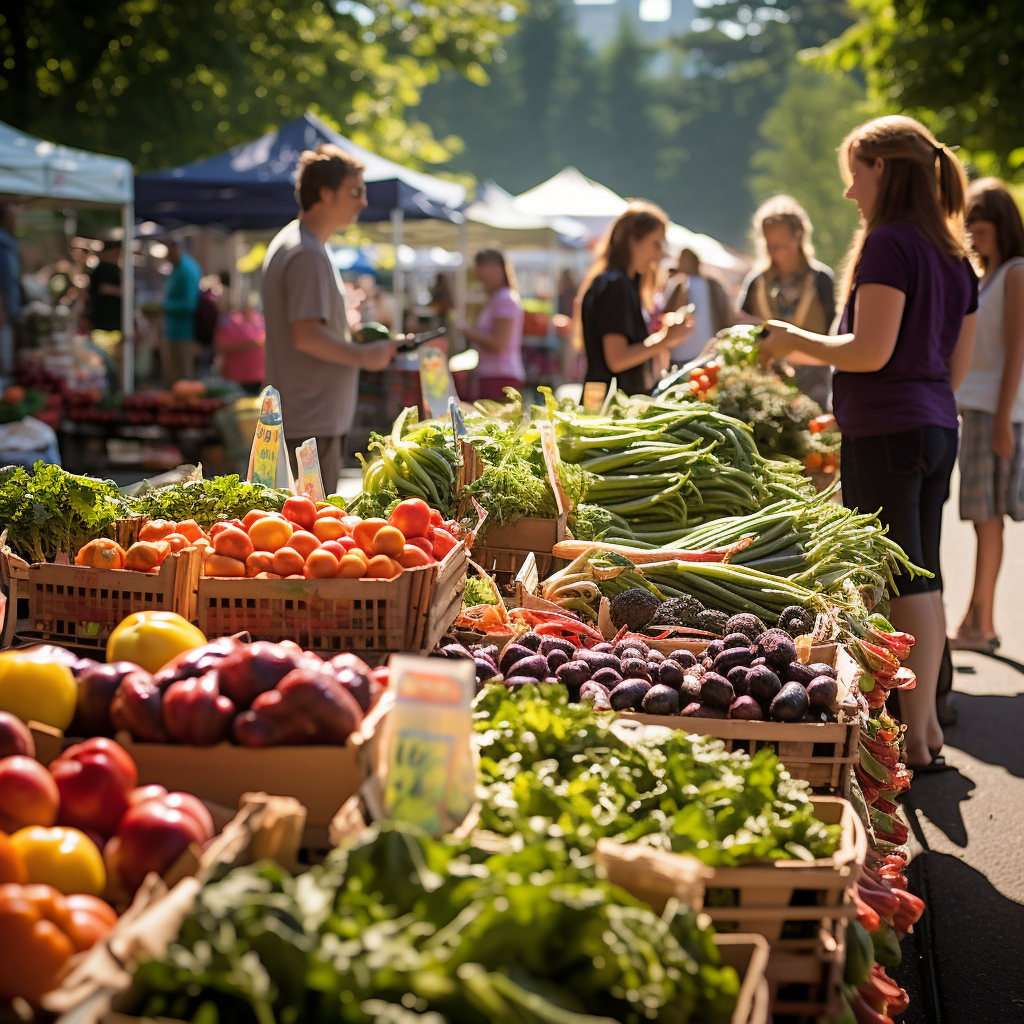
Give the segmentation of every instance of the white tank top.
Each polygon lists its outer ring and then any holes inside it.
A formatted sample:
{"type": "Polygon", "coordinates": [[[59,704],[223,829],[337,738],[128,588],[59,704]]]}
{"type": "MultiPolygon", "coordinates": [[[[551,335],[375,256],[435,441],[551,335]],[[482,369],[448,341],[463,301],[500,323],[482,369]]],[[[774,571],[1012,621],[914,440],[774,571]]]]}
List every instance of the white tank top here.
{"type": "MultiPolygon", "coordinates": [[[[958,407],[982,411],[993,414],[997,411],[999,392],[1005,361],[1005,288],[1006,274],[1011,267],[1024,264],[1024,258],[1016,257],[1002,263],[992,274],[983,278],[979,290],[976,339],[970,369],[956,395],[958,407]]],[[[1022,380],[1011,414],[1012,423],[1024,422],[1024,380],[1022,380]]]]}

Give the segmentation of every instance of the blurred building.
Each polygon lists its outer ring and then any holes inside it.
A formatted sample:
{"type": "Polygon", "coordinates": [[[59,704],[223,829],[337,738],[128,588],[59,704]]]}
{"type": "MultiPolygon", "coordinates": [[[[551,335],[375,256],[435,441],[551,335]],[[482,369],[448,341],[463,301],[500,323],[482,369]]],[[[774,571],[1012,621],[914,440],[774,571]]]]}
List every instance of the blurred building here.
{"type": "Polygon", "coordinates": [[[688,31],[693,20],[697,15],[693,0],[573,0],[579,34],[595,49],[600,49],[617,36],[625,20],[640,38],[651,44],[656,44],[667,38],[680,35],[688,31]]]}

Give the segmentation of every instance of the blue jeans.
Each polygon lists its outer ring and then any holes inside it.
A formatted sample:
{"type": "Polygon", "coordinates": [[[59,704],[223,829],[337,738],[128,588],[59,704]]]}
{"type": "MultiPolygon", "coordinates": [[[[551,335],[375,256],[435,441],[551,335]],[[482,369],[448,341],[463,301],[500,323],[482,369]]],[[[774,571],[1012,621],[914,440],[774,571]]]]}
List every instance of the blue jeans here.
{"type": "Polygon", "coordinates": [[[894,574],[899,596],[941,590],[940,551],[942,508],[950,493],[950,480],[957,453],[958,435],[955,429],[936,426],[925,426],[893,434],[843,439],[840,458],[843,504],[864,512],[878,511],[881,522],[889,527],[889,537],[901,546],[912,563],[933,572],[933,579],[917,576],[912,579],[905,573],[894,574]]]}

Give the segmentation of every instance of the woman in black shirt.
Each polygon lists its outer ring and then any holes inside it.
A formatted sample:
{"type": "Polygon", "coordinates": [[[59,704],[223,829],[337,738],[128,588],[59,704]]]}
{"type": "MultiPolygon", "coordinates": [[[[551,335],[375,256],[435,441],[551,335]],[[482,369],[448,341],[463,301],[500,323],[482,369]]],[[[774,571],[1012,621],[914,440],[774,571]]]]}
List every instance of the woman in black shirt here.
{"type": "Polygon", "coordinates": [[[667,357],[671,349],[682,342],[694,328],[692,318],[679,314],[666,314],[659,330],[650,334],[644,314],[644,299],[650,309],[656,270],[663,255],[667,215],[657,206],[644,202],[632,202],[611,226],[581,287],[581,313],[576,327],[577,345],[585,350],[587,361],[586,382],[609,384],[614,377],[620,390],[628,394],[647,393],[656,382],[658,357],[667,357]]]}

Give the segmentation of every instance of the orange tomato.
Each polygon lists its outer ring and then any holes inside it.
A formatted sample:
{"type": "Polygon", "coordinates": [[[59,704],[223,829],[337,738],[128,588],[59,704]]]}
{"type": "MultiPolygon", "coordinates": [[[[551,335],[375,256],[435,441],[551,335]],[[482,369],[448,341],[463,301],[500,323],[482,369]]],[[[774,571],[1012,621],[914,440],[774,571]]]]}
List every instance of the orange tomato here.
{"type": "Polygon", "coordinates": [[[154,541],[139,541],[132,545],[125,554],[125,569],[144,572],[156,572],[164,559],[170,552],[170,547],[164,539],[154,541]]]}
{"type": "Polygon", "coordinates": [[[318,507],[316,519],[327,518],[335,518],[340,521],[345,516],[345,512],[336,506],[328,504],[318,507]]]}
{"type": "Polygon", "coordinates": [[[312,533],[302,530],[295,530],[288,541],[288,546],[297,551],[302,555],[304,559],[308,558],[311,553],[320,547],[320,540],[312,533]]]}
{"type": "Polygon", "coordinates": [[[340,578],[360,578],[364,576],[367,566],[363,560],[354,554],[349,554],[340,559],[339,563],[339,567],[336,575],[340,578]]]}
{"type": "Polygon", "coordinates": [[[208,556],[204,564],[204,575],[215,577],[243,577],[247,575],[245,563],[238,559],[216,552],[208,556]]]}
{"type": "Polygon", "coordinates": [[[190,542],[194,542],[206,537],[206,534],[194,519],[178,522],[177,527],[175,532],[187,538],[190,542]]]}
{"type": "Polygon", "coordinates": [[[369,578],[390,579],[402,572],[402,566],[386,555],[380,554],[370,559],[365,571],[365,576],[369,578]]]}
{"type": "Polygon", "coordinates": [[[282,578],[279,574],[271,572],[260,572],[253,578],[262,579],[280,579],[282,578]]]}
{"type": "Polygon", "coordinates": [[[821,468],[823,463],[822,455],[819,452],[811,451],[804,458],[804,465],[806,469],[813,471],[821,468]]]}
{"type": "Polygon", "coordinates": [[[347,550],[346,555],[354,557],[361,561],[364,567],[368,564],[370,556],[365,553],[360,547],[354,547],[347,550]]]}
{"type": "Polygon", "coordinates": [[[96,568],[124,569],[126,562],[126,553],[122,547],[111,539],[99,538],[88,541],[78,552],[75,559],[75,565],[96,568]]]}
{"type": "Polygon", "coordinates": [[[402,552],[398,555],[396,560],[404,568],[413,568],[432,564],[436,561],[431,554],[426,553],[421,547],[410,543],[405,545],[402,552]]]}
{"type": "Polygon", "coordinates": [[[246,558],[247,577],[256,577],[261,573],[272,571],[273,565],[273,553],[266,551],[255,551],[246,558]]]}
{"type": "Polygon", "coordinates": [[[436,559],[442,559],[453,549],[457,546],[458,542],[450,533],[443,529],[439,528],[435,528],[432,535],[433,547],[433,554],[436,559]]]}
{"type": "Polygon", "coordinates": [[[339,518],[328,516],[317,517],[311,532],[322,542],[336,540],[347,535],[346,528],[339,518]]]}
{"type": "Polygon", "coordinates": [[[216,534],[213,542],[214,552],[219,555],[223,555],[243,562],[254,549],[253,542],[243,529],[234,526],[230,526],[216,534]]]}
{"type": "Polygon", "coordinates": [[[307,559],[303,571],[305,578],[318,579],[331,578],[337,575],[340,561],[332,552],[321,549],[312,552],[307,559]]]}
{"type": "Polygon", "coordinates": [[[254,548],[262,551],[273,552],[288,544],[293,532],[292,524],[281,518],[265,516],[253,522],[249,529],[249,537],[254,548]]]}
{"type": "Polygon", "coordinates": [[[176,532],[177,528],[177,524],[168,520],[159,519],[149,521],[142,526],[139,533],[139,539],[142,541],[155,541],[164,539],[170,534],[176,532]]]}
{"type": "Polygon", "coordinates": [[[390,557],[396,557],[401,554],[406,543],[406,539],[403,533],[395,527],[389,525],[380,528],[373,537],[372,546],[373,555],[386,555],[390,557]]]}
{"type": "Polygon", "coordinates": [[[274,572],[281,576],[286,576],[297,573],[301,573],[305,564],[305,557],[295,549],[287,546],[279,549],[273,554],[272,564],[274,572]]]}
{"type": "Polygon", "coordinates": [[[248,531],[255,522],[272,514],[264,510],[254,509],[247,513],[242,520],[243,527],[248,531]]]}
{"type": "Polygon", "coordinates": [[[219,533],[228,528],[236,528],[244,531],[245,527],[242,521],[238,519],[234,519],[226,521],[219,521],[213,524],[209,530],[208,535],[211,540],[215,539],[219,533]]]}
{"type": "Polygon", "coordinates": [[[419,536],[425,536],[431,525],[431,510],[429,505],[420,498],[410,498],[400,502],[391,513],[388,520],[389,524],[399,530],[407,538],[419,536]]]}
{"type": "Polygon", "coordinates": [[[171,553],[182,550],[191,544],[188,538],[179,533],[170,533],[163,540],[169,545],[171,553]]]}
{"type": "Polygon", "coordinates": [[[371,518],[360,521],[352,530],[352,536],[357,545],[369,554],[372,553],[372,546],[373,538],[380,529],[388,525],[385,520],[378,518],[371,518]]]}

